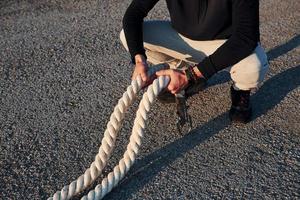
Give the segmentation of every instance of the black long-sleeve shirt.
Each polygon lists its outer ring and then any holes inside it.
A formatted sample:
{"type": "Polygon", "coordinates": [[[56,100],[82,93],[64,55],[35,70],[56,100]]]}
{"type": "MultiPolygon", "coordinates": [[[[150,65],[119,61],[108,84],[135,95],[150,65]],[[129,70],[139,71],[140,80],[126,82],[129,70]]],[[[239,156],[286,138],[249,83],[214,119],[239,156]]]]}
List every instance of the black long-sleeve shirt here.
{"type": "MultiPolygon", "coordinates": [[[[256,47],[259,40],[259,0],[166,0],[168,9],[170,14],[172,27],[178,32],[189,39],[205,41],[206,40],[229,39],[211,55],[207,57],[199,63],[198,68],[205,77],[208,78],[218,71],[235,64],[252,53],[256,47]]],[[[143,19],[159,0],[133,0],[127,10],[123,19],[123,28],[131,56],[134,61],[134,55],[141,54],[145,55],[143,44],[143,19]]]]}

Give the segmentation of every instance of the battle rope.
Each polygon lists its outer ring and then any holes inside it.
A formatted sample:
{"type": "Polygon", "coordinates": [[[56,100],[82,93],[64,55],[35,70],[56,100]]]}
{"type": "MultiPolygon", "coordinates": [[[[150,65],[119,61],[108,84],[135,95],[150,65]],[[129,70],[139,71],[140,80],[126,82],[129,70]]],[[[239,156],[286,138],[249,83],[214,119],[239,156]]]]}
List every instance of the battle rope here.
{"type": "MultiPolygon", "coordinates": [[[[139,75],[137,79],[132,81],[131,84],[116,105],[108,123],[98,152],[93,162],[83,175],[82,175],[70,184],[63,187],[60,192],[58,191],[51,197],[47,200],[66,200],[71,198],[85,189],[97,179],[106,165],[115,147],[115,142],[126,112],[129,107],[134,101],[139,91],[141,90],[143,83],[139,75]]],[[[92,200],[101,199],[112,190],[125,175],[133,164],[138,153],[145,127],[145,123],[147,119],[147,114],[150,110],[150,106],[156,98],[160,91],[168,85],[169,81],[169,77],[163,76],[155,79],[144,94],[139,106],[134,123],[131,136],[130,137],[130,141],[124,154],[118,165],[114,167],[113,172],[110,172],[107,177],[102,180],[102,183],[97,185],[94,190],[90,191],[87,196],[82,197],[82,200],[92,200]]],[[[158,65],[155,67],[151,67],[147,75],[151,75],[165,67],[164,65],[158,65]]]]}

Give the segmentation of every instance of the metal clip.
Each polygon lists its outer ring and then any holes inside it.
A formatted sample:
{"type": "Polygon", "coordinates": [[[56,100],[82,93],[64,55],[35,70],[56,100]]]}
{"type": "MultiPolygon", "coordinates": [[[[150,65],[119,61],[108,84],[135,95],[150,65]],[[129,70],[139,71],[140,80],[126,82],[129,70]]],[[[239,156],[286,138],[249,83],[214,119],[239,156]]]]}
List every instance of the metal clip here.
{"type": "Polygon", "coordinates": [[[189,125],[188,132],[192,130],[192,121],[191,117],[188,113],[187,108],[188,110],[188,107],[186,103],[186,99],[184,95],[180,94],[176,94],[176,107],[177,109],[176,113],[178,117],[176,122],[177,128],[179,133],[182,134],[182,130],[185,126],[187,123],[188,127],[189,125]]]}

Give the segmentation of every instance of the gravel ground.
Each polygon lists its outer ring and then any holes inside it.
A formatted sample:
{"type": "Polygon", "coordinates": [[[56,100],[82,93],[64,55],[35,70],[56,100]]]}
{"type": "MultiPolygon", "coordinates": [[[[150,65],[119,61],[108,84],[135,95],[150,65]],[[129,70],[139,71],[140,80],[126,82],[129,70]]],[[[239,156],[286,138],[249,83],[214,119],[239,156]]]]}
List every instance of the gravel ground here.
{"type": "MultiPolygon", "coordinates": [[[[0,6],[0,199],[44,199],[82,174],[93,160],[101,140],[106,124],[114,106],[129,83],[132,68],[129,64],[129,57],[119,42],[119,33],[121,29],[121,19],[130,1],[110,0],[64,0],[1,0],[0,6]]],[[[221,72],[210,79],[210,88],[188,100],[191,107],[190,113],[194,120],[195,128],[192,132],[181,135],[176,132],[174,106],[166,106],[156,102],[150,114],[148,126],[140,153],[137,161],[124,181],[104,199],[299,199],[300,184],[300,123],[300,19],[300,0],[261,0],[261,43],[266,48],[270,61],[270,69],[263,86],[252,97],[254,107],[254,117],[251,123],[244,125],[230,124],[228,117],[230,80],[227,72],[221,72]]],[[[125,150],[132,124],[135,109],[132,107],[118,139],[116,151],[105,172],[110,171],[125,150]]],[[[148,16],[153,19],[168,19],[165,3],[162,0],[148,16]]]]}

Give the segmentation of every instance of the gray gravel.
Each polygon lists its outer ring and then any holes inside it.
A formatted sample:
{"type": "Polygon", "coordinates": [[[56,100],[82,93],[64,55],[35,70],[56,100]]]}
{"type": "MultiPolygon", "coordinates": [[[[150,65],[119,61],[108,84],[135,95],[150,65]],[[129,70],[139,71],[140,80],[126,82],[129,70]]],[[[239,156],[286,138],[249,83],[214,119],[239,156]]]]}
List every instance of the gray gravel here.
{"type": "MultiPolygon", "coordinates": [[[[130,1],[110,0],[70,0],[66,1],[54,0],[1,0],[0,8],[0,199],[44,199],[82,174],[92,161],[96,153],[111,112],[130,80],[132,68],[129,64],[129,56],[119,42],[119,33],[121,29],[121,19],[130,1]]],[[[300,0],[262,0],[261,5],[261,42],[268,52],[271,66],[264,85],[251,97],[255,106],[253,121],[246,125],[230,124],[227,114],[230,105],[229,92],[230,83],[228,72],[221,72],[210,79],[210,88],[188,100],[191,107],[190,112],[194,120],[195,128],[192,132],[181,135],[176,132],[174,107],[155,103],[149,117],[146,135],[137,161],[124,181],[104,199],[299,199],[300,184],[300,86],[300,11],[300,0]]],[[[135,108],[132,108],[120,134],[116,151],[105,172],[110,171],[120,158],[126,146],[133,121],[135,108]]],[[[148,17],[154,19],[168,19],[165,3],[161,1],[148,17]]]]}

